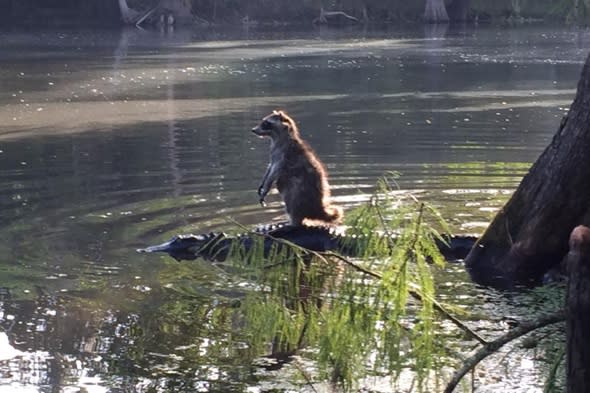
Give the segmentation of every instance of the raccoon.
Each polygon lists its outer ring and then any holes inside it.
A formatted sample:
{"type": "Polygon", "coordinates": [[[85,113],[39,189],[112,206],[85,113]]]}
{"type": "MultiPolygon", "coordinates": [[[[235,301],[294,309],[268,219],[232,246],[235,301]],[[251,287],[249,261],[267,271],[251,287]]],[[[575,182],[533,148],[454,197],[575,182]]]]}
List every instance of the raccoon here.
{"type": "Polygon", "coordinates": [[[301,137],[296,123],[284,112],[275,110],[263,119],[259,125],[252,129],[252,132],[261,137],[267,137],[271,138],[270,162],[258,190],[261,205],[265,205],[263,200],[275,182],[278,190],[284,201],[291,225],[304,225],[304,219],[308,225],[317,222],[336,224],[342,221],[343,213],[341,208],[330,204],[330,191],[325,168],[311,148],[301,137]]]}

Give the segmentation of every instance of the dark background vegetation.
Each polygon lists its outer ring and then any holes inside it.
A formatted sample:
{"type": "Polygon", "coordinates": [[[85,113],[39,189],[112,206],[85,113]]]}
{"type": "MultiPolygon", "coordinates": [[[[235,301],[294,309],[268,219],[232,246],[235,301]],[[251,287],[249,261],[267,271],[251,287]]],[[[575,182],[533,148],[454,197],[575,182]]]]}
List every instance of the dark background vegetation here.
{"type": "MultiPolygon", "coordinates": [[[[374,23],[399,23],[419,21],[423,17],[426,0],[416,1],[396,0],[225,0],[186,0],[191,3],[193,15],[201,22],[207,21],[212,24],[230,24],[247,20],[262,23],[280,23],[309,24],[319,16],[319,11],[322,7],[327,11],[343,11],[352,16],[374,23]]],[[[122,24],[117,0],[0,0],[0,21],[4,26],[13,25],[46,25],[57,24],[114,25],[122,24]]],[[[454,19],[453,11],[459,5],[467,5],[468,10],[465,19],[475,21],[499,20],[517,22],[541,19],[562,22],[585,23],[589,20],[590,0],[445,0],[449,16],[454,19]]],[[[155,5],[159,0],[128,0],[129,7],[141,10],[155,5]]],[[[171,2],[185,0],[166,0],[171,2]]]]}

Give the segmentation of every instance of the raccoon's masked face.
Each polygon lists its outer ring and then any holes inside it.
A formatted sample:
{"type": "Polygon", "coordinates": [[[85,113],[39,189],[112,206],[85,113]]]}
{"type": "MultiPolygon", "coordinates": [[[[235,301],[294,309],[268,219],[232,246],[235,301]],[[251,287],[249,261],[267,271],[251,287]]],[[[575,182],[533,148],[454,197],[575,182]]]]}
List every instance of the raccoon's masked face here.
{"type": "Polygon", "coordinates": [[[273,139],[278,138],[283,134],[287,135],[289,127],[284,118],[281,112],[277,111],[272,111],[274,112],[264,118],[263,119],[260,124],[253,128],[251,131],[257,135],[261,137],[265,137],[265,136],[273,138],[273,139]]]}

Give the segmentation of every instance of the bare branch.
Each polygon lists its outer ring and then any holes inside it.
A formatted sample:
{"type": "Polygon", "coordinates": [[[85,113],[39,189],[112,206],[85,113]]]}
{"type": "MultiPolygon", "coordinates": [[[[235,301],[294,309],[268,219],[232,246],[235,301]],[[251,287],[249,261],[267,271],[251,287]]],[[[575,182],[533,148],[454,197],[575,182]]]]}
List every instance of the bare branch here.
{"type": "Polygon", "coordinates": [[[152,8],[146,12],[141,16],[140,15],[135,24],[138,27],[149,17],[159,8],[159,5],[152,8]]]}
{"type": "Polygon", "coordinates": [[[464,361],[463,366],[456,372],[444,391],[444,393],[452,393],[465,374],[474,369],[477,364],[490,355],[493,354],[504,345],[536,329],[556,323],[565,321],[565,311],[561,310],[552,314],[546,315],[532,321],[527,321],[520,323],[520,325],[503,335],[480,348],[476,353],[464,361]]]}
{"type": "Polygon", "coordinates": [[[324,11],[324,7],[320,7],[320,15],[318,18],[314,19],[313,23],[328,23],[328,17],[339,16],[341,16],[347,19],[355,22],[359,22],[359,19],[346,13],[342,11],[324,11]]]}
{"type": "Polygon", "coordinates": [[[358,18],[357,18],[346,13],[342,11],[330,11],[328,12],[324,12],[324,17],[327,17],[340,15],[346,18],[347,19],[357,22],[359,22],[358,18]]]}

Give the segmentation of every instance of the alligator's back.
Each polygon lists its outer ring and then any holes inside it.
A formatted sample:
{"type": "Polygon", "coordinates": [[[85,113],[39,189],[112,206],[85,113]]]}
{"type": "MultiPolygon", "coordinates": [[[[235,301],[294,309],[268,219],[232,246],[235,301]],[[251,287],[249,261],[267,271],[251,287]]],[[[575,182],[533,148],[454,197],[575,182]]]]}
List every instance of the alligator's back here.
{"type": "MultiPolygon", "coordinates": [[[[232,245],[239,244],[245,251],[249,250],[263,237],[265,255],[269,254],[273,245],[281,244],[282,240],[289,242],[306,249],[318,252],[331,251],[336,251],[346,256],[355,257],[363,254],[367,239],[347,235],[343,227],[323,226],[295,226],[279,224],[268,225],[260,226],[252,231],[233,236],[221,232],[197,235],[179,235],[164,243],[138,250],[140,252],[165,252],[178,260],[191,260],[201,257],[207,260],[223,261],[227,258],[231,250],[232,245]]],[[[438,241],[437,246],[447,260],[457,260],[465,257],[475,242],[476,238],[472,236],[448,236],[446,242],[438,241]]]]}

